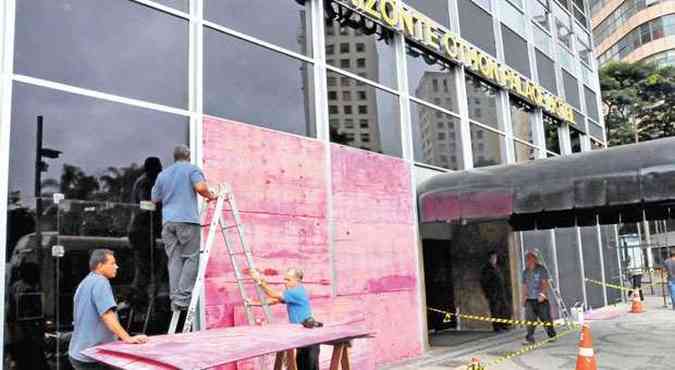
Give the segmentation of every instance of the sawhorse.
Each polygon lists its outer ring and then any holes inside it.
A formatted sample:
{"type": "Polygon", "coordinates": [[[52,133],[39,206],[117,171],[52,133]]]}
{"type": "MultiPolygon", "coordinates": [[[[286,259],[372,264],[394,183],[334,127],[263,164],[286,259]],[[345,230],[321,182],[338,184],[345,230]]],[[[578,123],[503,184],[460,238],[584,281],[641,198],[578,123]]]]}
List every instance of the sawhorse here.
{"type": "MultiPolygon", "coordinates": [[[[329,370],[351,370],[351,363],[349,357],[349,352],[350,342],[340,342],[338,343],[327,343],[333,346],[333,351],[329,370]]],[[[277,352],[274,365],[274,370],[283,370],[285,364],[286,370],[297,370],[297,366],[295,358],[295,350],[291,349],[283,352],[277,352]]]]}

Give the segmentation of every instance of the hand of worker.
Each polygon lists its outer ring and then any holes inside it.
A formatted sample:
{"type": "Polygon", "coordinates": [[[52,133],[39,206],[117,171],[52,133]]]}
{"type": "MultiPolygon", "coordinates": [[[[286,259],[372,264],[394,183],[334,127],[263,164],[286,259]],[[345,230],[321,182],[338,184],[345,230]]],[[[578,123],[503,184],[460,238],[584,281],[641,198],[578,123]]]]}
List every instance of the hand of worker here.
{"type": "Polygon", "coordinates": [[[261,284],[262,283],[262,279],[259,272],[255,269],[250,269],[249,274],[250,275],[252,279],[254,279],[257,284],[261,284]]]}
{"type": "Polygon", "coordinates": [[[538,301],[539,303],[543,303],[547,298],[545,294],[544,293],[540,293],[538,296],[538,301]]]}
{"type": "Polygon", "coordinates": [[[127,338],[123,340],[124,343],[131,344],[140,344],[147,343],[149,339],[146,335],[135,335],[137,336],[132,336],[127,338]]]}

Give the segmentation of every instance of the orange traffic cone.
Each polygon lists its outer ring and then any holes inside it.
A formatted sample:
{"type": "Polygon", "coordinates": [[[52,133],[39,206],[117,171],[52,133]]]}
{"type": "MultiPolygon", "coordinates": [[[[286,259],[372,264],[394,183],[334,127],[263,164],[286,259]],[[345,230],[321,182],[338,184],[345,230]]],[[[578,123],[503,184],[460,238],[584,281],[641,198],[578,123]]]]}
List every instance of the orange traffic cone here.
{"type": "Polygon", "coordinates": [[[592,339],[590,333],[590,327],[588,324],[584,324],[582,328],[579,345],[579,351],[576,366],[576,370],[596,370],[598,369],[596,360],[594,355],[594,351],[592,347],[592,339]]]}
{"type": "Polygon", "coordinates": [[[473,359],[472,357],[471,363],[467,366],[467,370],[482,370],[485,368],[480,364],[480,360],[479,359],[474,357],[473,359]]]}
{"type": "Polygon", "coordinates": [[[645,312],[642,305],[641,300],[638,293],[634,291],[632,299],[632,303],[630,313],[641,313],[645,312]]]}

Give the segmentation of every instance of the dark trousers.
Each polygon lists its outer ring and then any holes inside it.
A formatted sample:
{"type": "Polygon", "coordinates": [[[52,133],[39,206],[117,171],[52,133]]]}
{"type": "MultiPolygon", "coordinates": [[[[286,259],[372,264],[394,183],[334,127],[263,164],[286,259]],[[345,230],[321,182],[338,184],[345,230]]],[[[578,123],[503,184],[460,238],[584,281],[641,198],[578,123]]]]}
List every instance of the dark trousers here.
{"type": "MultiPolygon", "coordinates": [[[[639,294],[641,300],[644,301],[644,297],[643,292],[641,288],[642,275],[641,274],[639,275],[633,275],[632,278],[632,286],[633,290],[638,290],[639,294]]],[[[634,291],[630,291],[629,294],[631,297],[634,291]]]]}
{"type": "Polygon", "coordinates": [[[297,349],[296,356],[296,362],[298,370],[319,370],[319,357],[320,347],[318,344],[297,349]]]}
{"type": "MultiPolygon", "coordinates": [[[[492,318],[510,319],[510,316],[506,301],[497,297],[489,297],[488,299],[491,315],[492,318]]],[[[509,328],[509,324],[503,323],[498,323],[494,322],[492,323],[494,331],[498,331],[505,330],[509,328]]]]}
{"type": "MultiPolygon", "coordinates": [[[[528,299],[526,302],[525,320],[530,321],[535,321],[538,319],[546,323],[551,323],[550,305],[548,300],[541,302],[535,299],[528,299]]],[[[527,326],[527,340],[534,340],[534,333],[537,326],[527,326]]],[[[554,337],[556,334],[555,329],[551,326],[545,326],[545,329],[549,337],[554,337]]]]}
{"type": "Polygon", "coordinates": [[[106,365],[96,362],[84,362],[76,360],[69,356],[69,359],[72,366],[75,370],[108,370],[111,368],[106,365]]]}

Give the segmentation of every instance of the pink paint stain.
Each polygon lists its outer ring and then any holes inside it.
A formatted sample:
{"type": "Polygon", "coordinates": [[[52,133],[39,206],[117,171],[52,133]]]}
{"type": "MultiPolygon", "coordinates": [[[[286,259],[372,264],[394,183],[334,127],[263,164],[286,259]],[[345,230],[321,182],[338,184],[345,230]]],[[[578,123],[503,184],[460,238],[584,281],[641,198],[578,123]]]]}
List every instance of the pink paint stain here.
{"type": "Polygon", "coordinates": [[[367,286],[369,292],[379,292],[407,290],[414,289],[416,285],[416,281],[415,277],[411,276],[394,275],[375,279],[369,279],[367,286]]]}

